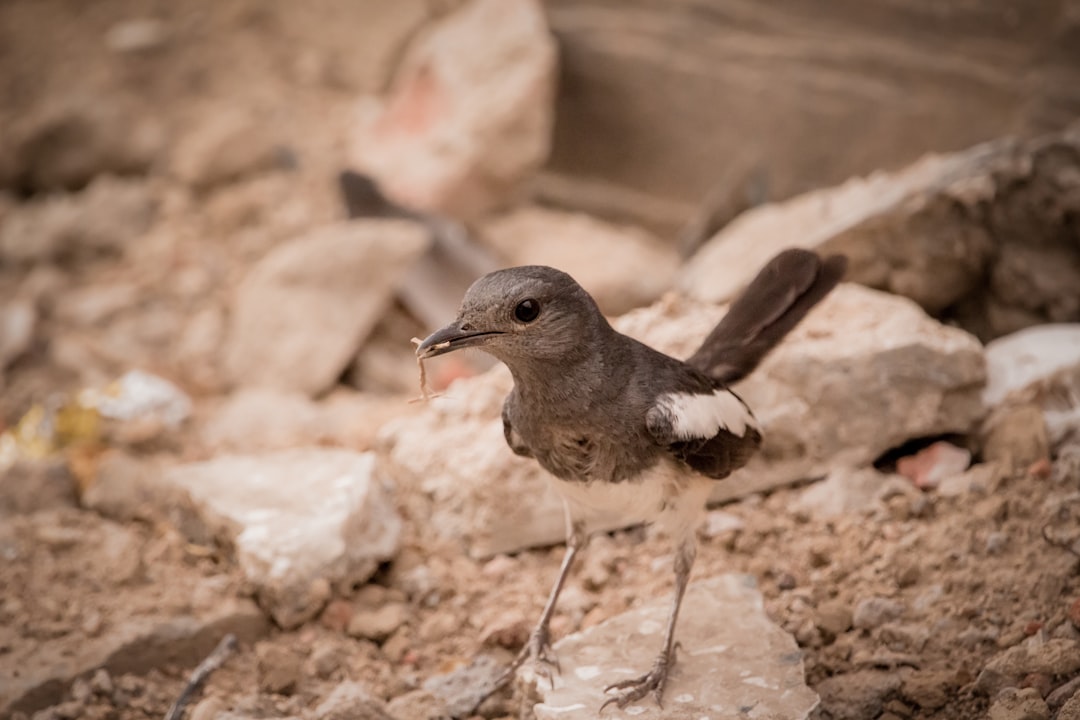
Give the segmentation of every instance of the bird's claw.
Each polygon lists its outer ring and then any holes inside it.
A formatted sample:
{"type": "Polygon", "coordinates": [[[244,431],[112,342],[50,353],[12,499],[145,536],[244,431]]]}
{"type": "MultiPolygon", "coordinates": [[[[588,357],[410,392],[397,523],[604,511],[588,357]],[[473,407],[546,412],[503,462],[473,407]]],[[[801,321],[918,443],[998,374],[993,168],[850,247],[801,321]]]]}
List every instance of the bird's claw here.
{"type": "Polygon", "coordinates": [[[553,690],[555,674],[561,674],[561,667],[551,645],[549,632],[546,627],[537,627],[531,635],[528,641],[511,664],[498,680],[498,685],[502,686],[511,681],[518,670],[527,663],[531,663],[537,676],[542,679],[547,680],[553,690]]]}
{"type": "Polygon", "coordinates": [[[598,710],[602,713],[607,706],[614,704],[621,709],[632,703],[641,699],[651,692],[659,708],[663,710],[662,699],[669,671],[675,660],[675,648],[669,653],[664,653],[657,657],[653,667],[648,673],[638,677],[614,683],[605,688],[603,692],[621,691],[604,702],[598,710]]]}

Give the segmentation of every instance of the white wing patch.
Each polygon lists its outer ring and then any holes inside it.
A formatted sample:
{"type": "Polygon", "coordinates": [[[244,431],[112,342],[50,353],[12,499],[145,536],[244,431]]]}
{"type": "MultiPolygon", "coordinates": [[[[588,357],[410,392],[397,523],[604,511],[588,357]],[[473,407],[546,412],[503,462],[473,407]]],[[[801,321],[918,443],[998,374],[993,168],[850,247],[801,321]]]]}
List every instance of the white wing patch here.
{"type": "Polygon", "coordinates": [[[678,393],[670,393],[663,396],[660,402],[668,411],[672,417],[674,434],[681,439],[704,438],[713,437],[721,428],[740,437],[744,436],[748,427],[757,428],[757,423],[751,412],[740,399],[727,389],[719,389],[710,394],[678,393]]]}

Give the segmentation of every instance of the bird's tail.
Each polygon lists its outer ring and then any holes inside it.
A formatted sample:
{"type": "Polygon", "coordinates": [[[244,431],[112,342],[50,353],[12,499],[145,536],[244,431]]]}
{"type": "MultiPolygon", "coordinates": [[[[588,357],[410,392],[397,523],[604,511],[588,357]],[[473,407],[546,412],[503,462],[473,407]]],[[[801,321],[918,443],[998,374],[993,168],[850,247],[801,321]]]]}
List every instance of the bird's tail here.
{"type": "Polygon", "coordinates": [[[811,250],[789,249],[778,254],[762,269],[745,290],[732,304],[726,315],[687,362],[725,385],[732,384],[747,376],[764,358],[805,316],[823,298],[839,283],[847,267],[847,258],[841,254],[822,258],[811,250]]]}

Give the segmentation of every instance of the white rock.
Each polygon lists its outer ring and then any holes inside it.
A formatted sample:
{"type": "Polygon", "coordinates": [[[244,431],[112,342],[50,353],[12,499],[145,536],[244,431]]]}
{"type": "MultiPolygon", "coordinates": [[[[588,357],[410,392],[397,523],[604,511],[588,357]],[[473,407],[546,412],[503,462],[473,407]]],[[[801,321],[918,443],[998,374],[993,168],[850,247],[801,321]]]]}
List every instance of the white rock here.
{"type": "Polygon", "coordinates": [[[880,495],[886,483],[888,477],[871,467],[856,469],[842,467],[831,472],[826,479],[805,489],[789,506],[792,511],[816,518],[830,518],[857,513],[870,507],[880,495]]]}
{"type": "Polygon", "coordinates": [[[24,353],[30,346],[38,319],[36,310],[33,303],[25,299],[14,299],[0,307],[0,374],[9,363],[24,353]]]}
{"type": "Polygon", "coordinates": [[[259,602],[282,627],[293,628],[318,613],[335,585],[344,590],[371,577],[380,562],[393,557],[399,545],[401,522],[373,454],[329,449],[303,449],[256,456],[227,456],[206,462],[179,466],[168,470],[163,481],[191,498],[198,516],[196,521],[211,532],[222,533],[232,541],[240,567],[256,588],[259,602]]]}
{"type": "MultiPolygon", "coordinates": [[[[915,437],[967,431],[982,417],[981,389],[985,371],[980,343],[968,333],[932,321],[911,301],[853,285],[841,285],[765,362],[759,370],[736,388],[763,426],[765,449],[743,470],[716,484],[711,500],[718,502],[828,473],[834,467],[864,467],[887,450],[915,437]]],[[[483,376],[458,382],[417,416],[384,426],[390,462],[400,482],[421,488],[431,501],[431,529],[442,537],[460,539],[474,556],[483,557],[561,541],[564,537],[564,513],[560,499],[549,486],[547,474],[532,461],[514,456],[505,445],[500,416],[502,404],[513,383],[502,365],[483,376]]],[[[723,308],[670,298],[617,319],[615,327],[675,356],[688,357],[723,314],[723,308]]]]}
{"type": "Polygon", "coordinates": [[[1028,328],[990,342],[986,347],[987,383],[983,393],[983,400],[990,406],[999,404],[1011,394],[1023,390],[1060,372],[1069,369],[1080,370],[1080,324],[1053,324],[1028,328]]]}
{"type": "Polygon", "coordinates": [[[671,287],[679,261],[673,245],[664,243],[641,229],[607,223],[580,213],[571,213],[536,207],[525,207],[496,218],[480,227],[480,236],[511,265],[549,265],[569,273],[592,295],[606,314],[619,314],[652,302],[671,287]]]}
{"type": "Polygon", "coordinates": [[[1051,446],[1057,445],[1067,436],[1080,430],[1080,324],[1053,324],[1033,327],[994,340],[986,346],[987,384],[983,394],[984,402],[989,406],[1033,402],[1042,409],[1051,446]]]}
{"type": "Polygon", "coordinates": [[[386,103],[367,98],[358,108],[357,128],[351,140],[350,161],[355,168],[375,177],[387,194],[408,207],[438,211],[463,219],[473,218],[507,203],[548,156],[551,140],[556,50],[540,5],[536,0],[471,0],[422,35],[408,50],[386,103]]]}
{"type": "MultiPolygon", "coordinates": [[[[770,621],[764,611],[762,598],[750,576],[725,575],[691,584],[686,594],[676,632],[681,648],[664,694],[664,710],[659,709],[650,696],[624,710],[606,709],[604,717],[678,720],[741,717],[751,708],[747,717],[806,718],[818,703],[817,695],[805,685],[802,656],[793,638],[770,621]]],[[[593,720],[606,697],[603,690],[607,685],[648,671],[660,646],[671,599],[665,596],[557,642],[555,648],[561,667],[553,690],[543,680],[535,685],[541,701],[533,709],[538,720],[593,720]]]]}
{"type": "Polygon", "coordinates": [[[236,384],[274,387],[283,390],[315,394],[328,388],[350,363],[364,337],[371,331],[390,300],[397,281],[430,242],[424,229],[416,223],[394,220],[353,220],[324,227],[273,250],[253,267],[240,285],[233,310],[225,359],[230,375],[236,384]]]}
{"type": "Polygon", "coordinates": [[[987,340],[1033,324],[1080,320],[1080,273],[1063,219],[1075,211],[1074,193],[1056,190],[1051,206],[1039,206],[1037,187],[1076,188],[1080,181],[1075,162],[1045,163],[1038,158],[1053,156],[1075,157],[1080,141],[1080,125],[1060,133],[1027,140],[1003,138],[948,155],[929,155],[900,171],[881,172],[745,212],[721,230],[686,264],[679,286],[695,298],[725,303],[745,286],[765,261],[783,248],[795,246],[847,254],[851,261],[846,279],[909,297],[933,314],[947,315],[987,340]]]}

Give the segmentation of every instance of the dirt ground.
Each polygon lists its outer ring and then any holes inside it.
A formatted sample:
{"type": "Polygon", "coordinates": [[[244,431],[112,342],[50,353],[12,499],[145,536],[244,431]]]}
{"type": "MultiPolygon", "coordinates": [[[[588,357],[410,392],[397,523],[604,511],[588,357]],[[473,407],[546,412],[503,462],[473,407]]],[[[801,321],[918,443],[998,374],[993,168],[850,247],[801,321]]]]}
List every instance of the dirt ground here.
{"type": "MultiPolygon", "coordinates": [[[[0,9],[0,133],[23,133],[56,103],[90,95],[120,134],[145,129],[151,149],[131,174],[146,184],[160,211],[154,235],[131,254],[61,259],[46,269],[0,268],[0,294],[23,288],[31,275],[60,294],[103,284],[133,285],[136,309],[84,327],[61,313],[41,318],[38,344],[8,371],[0,412],[3,423],[12,425],[31,405],[58,391],[73,391],[134,365],[172,369],[184,320],[221,304],[250,260],[303,227],[343,215],[334,185],[341,137],[355,94],[382,88],[400,46],[422,19],[452,3],[355,3],[319,0],[328,22],[314,26],[288,4],[230,0],[194,10],[155,5],[155,15],[168,17],[169,40],[149,51],[124,54],[109,49],[102,39],[116,23],[145,11],[141,3],[121,0],[88,4],[55,0],[7,0],[0,9]],[[269,145],[284,147],[286,159],[269,171],[203,190],[182,189],[165,170],[193,122],[235,108],[268,115],[269,145]],[[361,6],[397,29],[397,42],[365,40],[338,31],[361,6]],[[355,47],[366,47],[364,59],[349,58],[355,47]]],[[[829,520],[789,510],[806,488],[790,488],[724,506],[738,526],[702,533],[695,578],[736,570],[757,576],[770,617],[794,634],[805,655],[807,682],[823,696],[817,717],[952,720],[983,717],[990,701],[974,682],[990,658],[1030,637],[1080,639],[1080,558],[1075,536],[1080,516],[1080,466],[1066,457],[1045,468],[1002,475],[982,490],[947,498],[933,491],[898,491],[864,511],[829,520]]],[[[479,653],[507,661],[524,641],[562,559],[561,546],[476,562],[425,532],[426,497],[416,488],[402,487],[397,500],[406,521],[406,547],[370,584],[332,601],[320,618],[293,631],[263,630],[260,617],[239,616],[252,637],[209,680],[197,701],[200,720],[226,711],[251,719],[310,713],[342,680],[360,681],[404,718],[416,716],[404,699],[428,678],[467,665],[479,653]],[[349,633],[349,620],[362,608],[391,608],[376,631],[349,633]]],[[[0,526],[0,680],[48,672],[115,631],[180,615],[213,613],[251,593],[219,547],[189,543],[170,525],[150,518],[110,519],[79,506],[80,479],[59,462],[46,461],[28,471],[26,486],[43,492],[0,526]]],[[[671,591],[670,548],[653,530],[637,528],[594,538],[552,623],[558,638],[671,591]]],[[[118,671],[44,689],[36,718],[133,720],[164,717],[202,654],[148,647],[143,654],[114,664],[118,671]]],[[[220,399],[220,379],[193,361],[180,380],[196,401],[196,418],[220,399]]],[[[134,452],[167,459],[206,457],[209,450],[190,432],[134,452]]],[[[506,692],[479,708],[484,718],[517,717],[518,697],[506,692]]],[[[45,192],[34,177],[20,176],[0,210],[45,192]]],[[[1035,673],[1024,681],[1046,693],[1071,678],[1035,673]]],[[[366,450],[376,442],[371,428],[337,444],[366,450]]],[[[20,167],[20,158],[0,157],[0,174],[20,167]]],[[[212,626],[198,647],[204,650],[218,641],[212,626]]],[[[385,401],[411,413],[403,395],[385,401]]]]}

